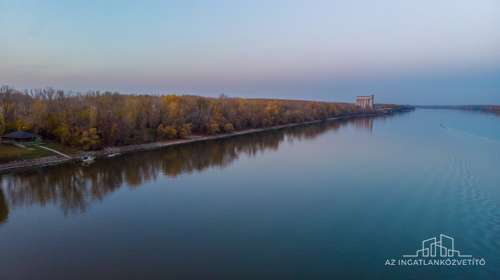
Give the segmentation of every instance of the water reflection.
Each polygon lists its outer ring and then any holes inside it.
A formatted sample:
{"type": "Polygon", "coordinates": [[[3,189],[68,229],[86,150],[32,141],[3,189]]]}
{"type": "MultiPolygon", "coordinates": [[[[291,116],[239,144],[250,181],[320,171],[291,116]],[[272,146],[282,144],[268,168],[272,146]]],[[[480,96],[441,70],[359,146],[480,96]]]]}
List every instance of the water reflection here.
{"type": "Polygon", "coordinates": [[[0,187],[0,224],[4,223],[7,219],[9,214],[9,209],[7,205],[7,201],[6,200],[2,189],[0,187]]]}
{"type": "Polygon", "coordinates": [[[43,168],[37,170],[5,175],[0,178],[0,224],[8,219],[9,207],[29,206],[34,204],[42,206],[49,204],[57,205],[67,214],[84,212],[93,202],[102,200],[105,196],[125,185],[134,188],[163,175],[174,177],[184,173],[198,172],[210,167],[226,167],[243,155],[254,156],[258,153],[271,150],[277,150],[282,141],[293,141],[314,138],[328,131],[334,131],[348,124],[363,128],[371,131],[373,128],[372,119],[355,119],[346,121],[337,121],[265,132],[220,140],[196,143],[168,148],[164,150],[132,154],[118,158],[98,161],[94,164],[85,167],[74,164],[43,168]]]}
{"type": "Polygon", "coordinates": [[[369,131],[371,133],[373,130],[373,118],[361,118],[357,119],[353,119],[352,121],[355,127],[369,131]]]}

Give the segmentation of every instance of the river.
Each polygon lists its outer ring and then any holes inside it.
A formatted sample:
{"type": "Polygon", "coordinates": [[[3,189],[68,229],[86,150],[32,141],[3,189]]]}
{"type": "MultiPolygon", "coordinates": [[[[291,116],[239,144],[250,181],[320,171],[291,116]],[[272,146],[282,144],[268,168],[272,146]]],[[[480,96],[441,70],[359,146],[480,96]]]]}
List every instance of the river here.
{"type": "Polygon", "coordinates": [[[500,275],[500,118],[492,114],[451,110],[419,110],[392,116],[335,121],[185,145],[101,160],[89,166],[69,164],[4,175],[0,179],[0,279],[340,279],[459,278],[495,279],[500,275]],[[471,258],[484,260],[483,265],[390,265],[422,248],[422,241],[442,234],[454,238],[454,249],[471,258]]]}

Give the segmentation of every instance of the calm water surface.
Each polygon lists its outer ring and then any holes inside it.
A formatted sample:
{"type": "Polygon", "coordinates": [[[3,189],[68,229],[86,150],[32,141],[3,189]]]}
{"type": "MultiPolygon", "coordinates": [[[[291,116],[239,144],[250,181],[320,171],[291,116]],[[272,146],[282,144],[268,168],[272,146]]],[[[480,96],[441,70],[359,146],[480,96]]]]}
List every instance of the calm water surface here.
{"type": "Polygon", "coordinates": [[[205,143],[200,143],[99,161],[90,166],[67,165],[2,176],[0,192],[0,279],[306,279],[385,278],[498,279],[500,270],[500,118],[494,115],[446,110],[418,110],[414,112],[386,118],[362,119],[294,128],[205,143]],[[455,237],[456,250],[487,260],[485,267],[391,267],[383,265],[387,259],[399,258],[404,254],[414,254],[422,240],[442,233],[455,237]]]}

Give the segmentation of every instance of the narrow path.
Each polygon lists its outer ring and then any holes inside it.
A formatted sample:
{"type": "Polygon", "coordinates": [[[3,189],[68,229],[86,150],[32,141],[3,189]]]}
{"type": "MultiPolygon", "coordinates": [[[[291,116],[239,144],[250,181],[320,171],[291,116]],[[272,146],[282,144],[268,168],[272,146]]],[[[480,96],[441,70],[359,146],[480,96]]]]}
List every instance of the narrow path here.
{"type": "Polygon", "coordinates": [[[36,147],[39,147],[52,152],[60,155],[69,159],[72,159],[72,157],[68,155],[53,149],[39,145],[36,147]]]}

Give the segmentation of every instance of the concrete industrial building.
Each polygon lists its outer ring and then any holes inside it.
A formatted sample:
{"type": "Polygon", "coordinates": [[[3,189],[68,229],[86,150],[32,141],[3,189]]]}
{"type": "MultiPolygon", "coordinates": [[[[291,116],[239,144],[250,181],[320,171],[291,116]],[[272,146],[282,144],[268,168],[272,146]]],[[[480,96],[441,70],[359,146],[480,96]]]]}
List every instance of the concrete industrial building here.
{"type": "Polygon", "coordinates": [[[357,96],[356,101],[356,105],[362,107],[360,108],[372,110],[374,109],[374,95],[369,95],[371,96],[357,96]]]}

